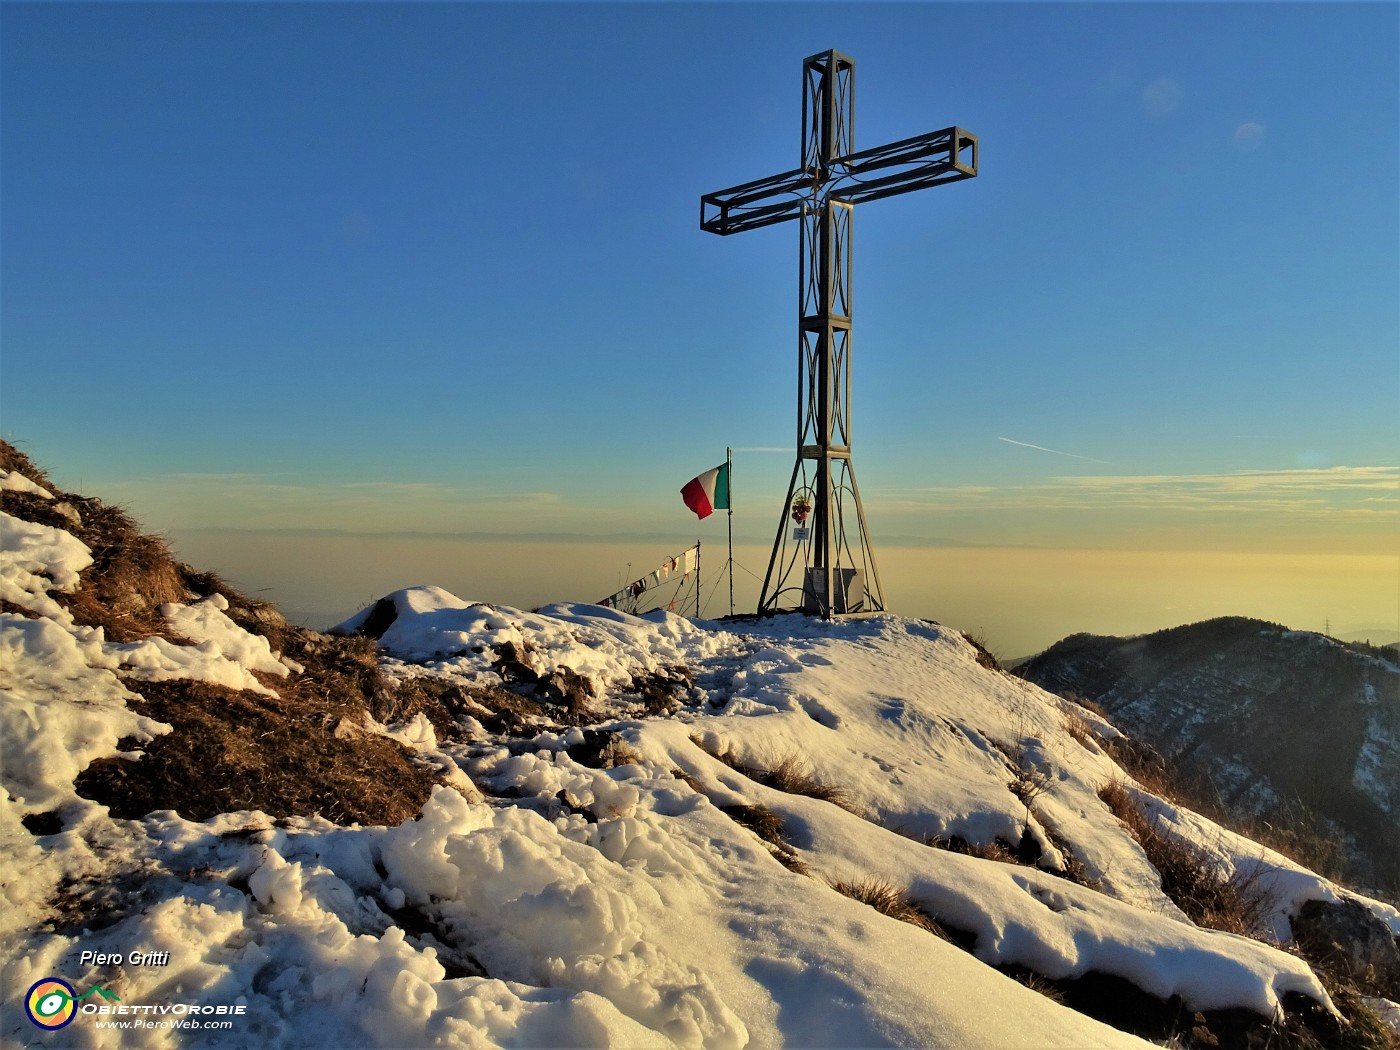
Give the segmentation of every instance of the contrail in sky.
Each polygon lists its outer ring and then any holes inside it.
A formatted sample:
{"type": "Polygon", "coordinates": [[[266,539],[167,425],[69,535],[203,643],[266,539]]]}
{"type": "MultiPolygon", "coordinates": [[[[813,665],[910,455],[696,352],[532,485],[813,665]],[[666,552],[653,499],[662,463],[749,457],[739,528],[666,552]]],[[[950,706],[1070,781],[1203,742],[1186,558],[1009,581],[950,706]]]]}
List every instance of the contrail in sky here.
{"type": "Polygon", "coordinates": [[[1015,445],[1086,461],[1108,465],[1108,461],[1101,460],[1076,454],[1048,448],[1004,437],[998,435],[998,440],[1015,445]]]}

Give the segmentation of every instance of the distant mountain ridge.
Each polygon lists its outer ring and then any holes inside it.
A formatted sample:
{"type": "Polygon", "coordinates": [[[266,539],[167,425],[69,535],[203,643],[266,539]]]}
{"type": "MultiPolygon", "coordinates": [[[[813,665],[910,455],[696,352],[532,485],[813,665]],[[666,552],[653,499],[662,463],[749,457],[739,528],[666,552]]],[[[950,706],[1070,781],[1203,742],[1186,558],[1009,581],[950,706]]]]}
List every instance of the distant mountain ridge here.
{"type": "Polygon", "coordinates": [[[1299,802],[1345,839],[1347,875],[1369,885],[1393,890],[1400,874],[1400,670],[1391,649],[1341,641],[1248,618],[1226,617],[1129,638],[1077,634],[1064,639],[1019,667],[1024,678],[1064,697],[1077,694],[1098,703],[1125,730],[1159,750],[1179,775],[1207,779],[1227,810],[1266,821],[1299,802]]]}

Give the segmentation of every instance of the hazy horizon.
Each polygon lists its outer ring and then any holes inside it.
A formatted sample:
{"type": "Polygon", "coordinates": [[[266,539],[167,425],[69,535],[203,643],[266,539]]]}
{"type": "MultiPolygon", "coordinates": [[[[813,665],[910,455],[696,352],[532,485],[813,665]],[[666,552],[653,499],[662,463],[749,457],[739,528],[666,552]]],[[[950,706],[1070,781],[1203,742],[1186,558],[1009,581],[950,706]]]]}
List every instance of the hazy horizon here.
{"type": "MultiPolygon", "coordinates": [[[[1133,635],[1225,615],[1249,616],[1319,633],[1329,624],[1333,636],[1375,631],[1379,644],[1400,638],[1400,616],[1393,596],[1400,592],[1400,557],[1345,554],[1286,554],[970,547],[921,548],[892,546],[876,548],[890,613],[932,619],[978,636],[1002,658],[1030,656],[1071,633],[1133,635]]],[[[695,541],[680,534],[671,546],[656,542],[518,540],[333,534],[316,535],[209,530],[176,530],[169,536],[180,555],[200,568],[217,570],[254,597],[275,602],[292,621],[323,630],[395,589],[426,584],[438,585],[465,599],[528,608],[555,601],[597,601],[695,541]]],[[[701,541],[704,615],[716,618],[728,612],[725,539],[722,535],[701,541]]],[[[753,613],[770,546],[735,544],[735,611],[753,613]]]]}

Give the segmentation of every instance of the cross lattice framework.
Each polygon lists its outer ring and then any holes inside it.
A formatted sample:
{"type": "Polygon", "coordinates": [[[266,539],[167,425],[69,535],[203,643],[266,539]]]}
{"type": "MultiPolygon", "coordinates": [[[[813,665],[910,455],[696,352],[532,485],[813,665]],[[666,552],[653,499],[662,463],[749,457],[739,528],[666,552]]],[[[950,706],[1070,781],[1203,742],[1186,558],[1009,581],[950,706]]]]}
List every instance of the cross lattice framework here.
{"type": "Polygon", "coordinates": [[[977,176],[977,137],[954,126],[867,150],[854,151],[854,60],[832,49],[804,60],[800,168],[701,196],[701,229],[724,236],[794,219],[800,220],[797,457],[759,601],[760,614],[795,607],[827,616],[886,608],[851,461],[851,239],[854,204],[977,176]]]}

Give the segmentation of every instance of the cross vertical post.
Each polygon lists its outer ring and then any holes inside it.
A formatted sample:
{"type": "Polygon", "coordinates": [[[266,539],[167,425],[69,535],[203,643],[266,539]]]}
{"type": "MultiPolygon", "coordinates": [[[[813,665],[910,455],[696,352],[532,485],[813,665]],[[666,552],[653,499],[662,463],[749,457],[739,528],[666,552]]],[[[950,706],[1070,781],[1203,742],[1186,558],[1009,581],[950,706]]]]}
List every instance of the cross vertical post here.
{"type": "Polygon", "coordinates": [[[797,457],[759,601],[759,613],[777,612],[786,604],[827,617],[886,608],[851,460],[852,240],[853,204],[977,176],[977,137],[956,127],[861,151],[854,151],[854,61],[832,49],[804,60],[800,169],[701,196],[701,229],[723,235],[795,219],[799,220],[797,457]]]}

